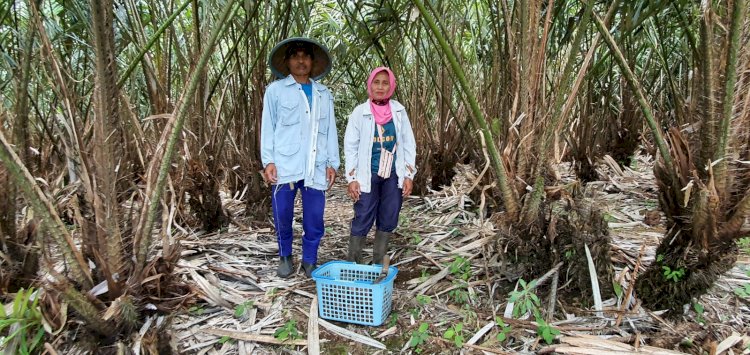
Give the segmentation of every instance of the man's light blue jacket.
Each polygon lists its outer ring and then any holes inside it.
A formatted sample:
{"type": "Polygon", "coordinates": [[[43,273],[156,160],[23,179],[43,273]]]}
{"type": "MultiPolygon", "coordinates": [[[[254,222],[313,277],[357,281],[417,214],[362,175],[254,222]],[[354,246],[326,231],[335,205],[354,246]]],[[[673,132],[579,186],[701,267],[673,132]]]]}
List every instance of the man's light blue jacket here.
{"type": "MultiPolygon", "coordinates": [[[[369,100],[355,108],[349,117],[344,139],[345,165],[345,176],[348,184],[354,181],[359,181],[361,193],[371,193],[371,177],[373,138],[375,131],[375,120],[370,108],[369,100]]],[[[398,187],[403,189],[403,182],[405,178],[413,180],[417,171],[415,162],[416,158],[416,144],[412,128],[404,106],[393,98],[389,102],[393,116],[392,117],[396,131],[396,167],[395,171],[398,177],[398,187]]]]}
{"type": "Polygon", "coordinates": [[[337,131],[334,113],[333,97],[327,87],[312,80],[312,93],[313,99],[311,108],[301,86],[291,75],[270,84],[267,88],[264,96],[261,129],[261,159],[264,167],[271,163],[275,163],[279,184],[304,180],[307,187],[323,190],[327,189],[326,172],[327,166],[338,170],[340,162],[337,131]]]}

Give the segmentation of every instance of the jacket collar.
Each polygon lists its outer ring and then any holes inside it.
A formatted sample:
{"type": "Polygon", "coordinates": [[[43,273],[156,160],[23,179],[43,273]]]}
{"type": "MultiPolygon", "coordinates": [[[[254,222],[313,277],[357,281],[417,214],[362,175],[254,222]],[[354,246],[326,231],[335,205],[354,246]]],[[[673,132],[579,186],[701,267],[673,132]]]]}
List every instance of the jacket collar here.
{"type": "MultiPolygon", "coordinates": [[[[282,79],[283,84],[286,86],[291,86],[297,84],[296,80],[294,78],[290,73],[286,78],[282,79]]],[[[313,85],[313,89],[314,88],[318,91],[322,92],[327,90],[327,88],[316,81],[310,77],[310,81],[313,85]]]]}
{"type": "MultiPolygon", "coordinates": [[[[399,102],[393,99],[392,98],[389,102],[392,112],[404,111],[405,107],[399,102]]],[[[372,117],[372,112],[370,106],[370,99],[368,99],[365,103],[363,113],[365,115],[371,115],[372,117]]]]}

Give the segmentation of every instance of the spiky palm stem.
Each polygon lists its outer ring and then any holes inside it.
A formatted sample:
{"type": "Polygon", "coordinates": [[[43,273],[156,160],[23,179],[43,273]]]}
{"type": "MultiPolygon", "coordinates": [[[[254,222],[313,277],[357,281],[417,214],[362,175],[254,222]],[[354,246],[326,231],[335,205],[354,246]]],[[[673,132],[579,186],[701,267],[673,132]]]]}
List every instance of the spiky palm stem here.
{"type": "Polygon", "coordinates": [[[176,145],[181,135],[183,126],[192,102],[192,98],[201,80],[202,73],[214,52],[214,48],[221,34],[237,10],[236,1],[228,1],[212,33],[201,54],[194,70],[190,77],[189,83],[176,108],[172,118],[165,129],[160,140],[156,155],[163,154],[160,162],[156,157],[150,165],[148,170],[149,178],[146,206],[141,213],[139,225],[136,231],[134,242],[136,247],[136,266],[139,270],[145,266],[145,262],[152,240],[151,233],[169,172],[176,145]],[[158,174],[155,181],[152,177],[154,173],[158,174]]]}
{"type": "Polygon", "coordinates": [[[444,54],[447,58],[450,64],[454,74],[458,79],[462,94],[469,105],[472,118],[475,126],[480,129],[487,145],[493,167],[497,176],[499,187],[503,197],[503,202],[509,218],[514,219],[518,216],[519,210],[519,204],[517,195],[513,188],[508,180],[508,174],[500,155],[496,142],[493,137],[489,126],[481,111],[477,100],[472,90],[467,81],[466,76],[450,46],[439,29],[432,15],[426,9],[422,0],[414,0],[413,2],[418,8],[424,20],[437,40],[444,54]]]}
{"type": "Polygon", "coordinates": [[[44,232],[48,233],[57,243],[69,264],[74,279],[85,287],[90,288],[93,284],[89,268],[72,237],[58,215],[53,205],[36,183],[35,179],[24,165],[7,140],[4,134],[0,129],[0,160],[4,165],[13,180],[41,222],[44,232]]]}

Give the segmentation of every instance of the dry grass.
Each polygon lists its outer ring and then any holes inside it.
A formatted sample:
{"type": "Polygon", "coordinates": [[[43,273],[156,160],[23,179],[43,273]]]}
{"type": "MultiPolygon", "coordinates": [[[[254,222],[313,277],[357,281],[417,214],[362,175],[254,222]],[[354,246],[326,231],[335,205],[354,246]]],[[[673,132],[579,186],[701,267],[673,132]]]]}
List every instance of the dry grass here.
{"type": "MultiPolygon", "coordinates": [[[[620,297],[603,300],[603,317],[597,317],[592,307],[567,299],[556,299],[556,313],[547,319],[562,333],[555,345],[547,348],[537,336],[535,323],[529,318],[503,320],[512,327],[508,341],[501,343],[495,340],[500,328],[494,325],[495,316],[503,316],[515,275],[499,261],[493,242],[496,232],[489,221],[476,213],[480,201],[469,201],[468,194],[476,179],[477,172],[459,164],[453,185],[423,198],[412,198],[405,202],[399,232],[390,247],[393,262],[400,272],[395,282],[392,317],[378,328],[334,322],[338,326],[360,335],[347,337],[340,328],[320,326],[318,345],[323,353],[370,353],[378,351],[381,343],[389,352],[410,351],[408,340],[423,321],[430,324],[428,339],[422,347],[425,352],[458,352],[458,348],[441,338],[447,327],[463,322],[466,340],[479,333],[475,343],[463,347],[468,352],[510,353],[521,352],[600,353],[602,349],[670,353],[648,346],[698,353],[700,349],[709,351],[726,339],[734,340],[735,351],[749,343],[747,338],[730,336],[734,333],[745,334],[750,320],[748,303],[733,296],[733,289],[750,281],[744,271],[750,262],[745,254],[730,272],[723,276],[710,292],[697,301],[705,310],[699,315],[690,307],[678,320],[663,320],[659,311],[643,309],[632,289],[637,270],[641,271],[655,259],[654,251],[665,231],[663,218],[652,227],[644,223],[645,215],[652,219],[657,206],[651,159],[640,157],[638,169],[619,172],[605,168],[599,173],[609,180],[590,183],[585,193],[604,211],[613,241],[611,256],[615,266],[615,281],[623,287],[620,297]],[[458,256],[472,261],[467,282],[463,284],[447,267],[458,256]],[[465,290],[468,302],[456,301],[457,290],[465,290]],[[430,303],[417,294],[430,296],[430,303]]],[[[316,285],[299,273],[286,281],[275,277],[276,247],[275,236],[270,228],[239,230],[233,225],[221,233],[181,235],[184,257],[177,270],[186,280],[191,281],[201,290],[201,300],[186,313],[176,316],[172,331],[181,353],[218,354],[276,353],[282,348],[291,353],[308,351],[306,345],[273,345],[273,332],[288,320],[295,319],[303,339],[308,332],[308,317],[316,285]],[[222,341],[216,329],[243,334],[244,340],[222,341]],[[249,301],[254,303],[243,314],[235,315],[236,307],[249,301]]],[[[342,259],[346,251],[349,224],[353,211],[344,193],[344,184],[338,184],[328,195],[326,214],[327,234],[321,246],[319,263],[342,259]]],[[[240,201],[225,199],[225,206],[241,221],[243,205],[240,201]]],[[[545,305],[549,296],[549,286],[536,290],[545,305]]],[[[567,166],[560,166],[564,184],[573,178],[567,166]]],[[[296,238],[295,255],[300,256],[299,242],[296,238]]],[[[297,223],[294,230],[301,234],[301,225],[297,223]]],[[[564,284],[556,288],[562,291],[569,286],[564,284]]],[[[365,247],[365,255],[371,255],[371,249],[365,247]]]]}

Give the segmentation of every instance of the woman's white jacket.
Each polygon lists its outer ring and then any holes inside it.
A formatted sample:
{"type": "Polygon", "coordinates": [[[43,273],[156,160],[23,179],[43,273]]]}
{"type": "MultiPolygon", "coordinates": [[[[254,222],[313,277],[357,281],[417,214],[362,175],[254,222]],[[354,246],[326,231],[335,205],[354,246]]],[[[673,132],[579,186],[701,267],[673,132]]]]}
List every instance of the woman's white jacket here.
{"type": "MultiPolygon", "coordinates": [[[[371,161],[373,145],[373,139],[375,132],[375,120],[370,108],[369,100],[355,108],[349,117],[344,139],[345,167],[345,174],[347,182],[359,181],[361,193],[369,193],[371,189],[371,161]]],[[[413,179],[417,171],[415,162],[416,156],[416,146],[412,128],[404,106],[391,98],[390,103],[396,132],[396,173],[398,177],[398,187],[403,188],[404,178],[413,179]]]]}

